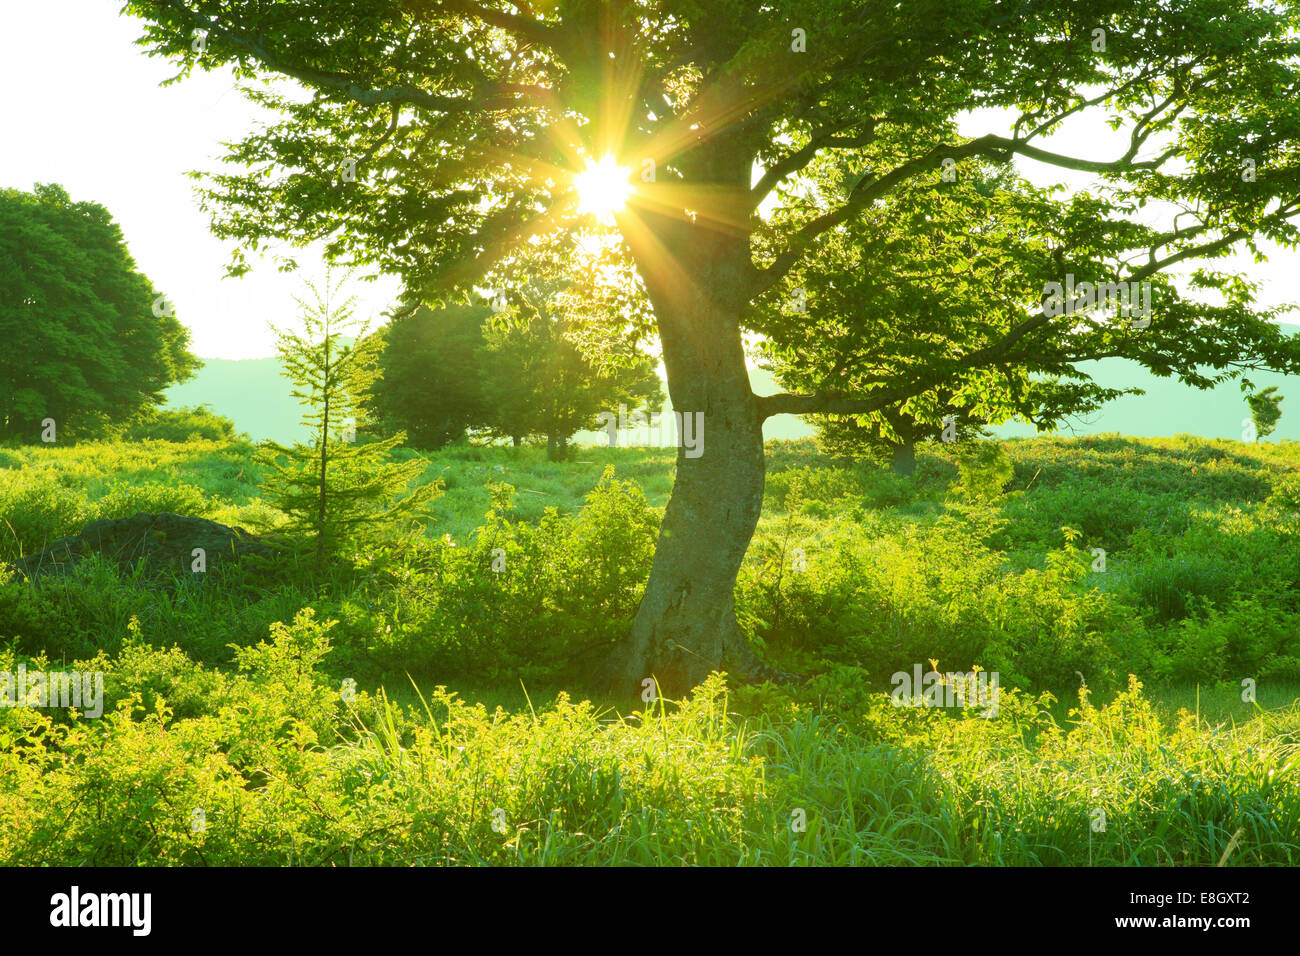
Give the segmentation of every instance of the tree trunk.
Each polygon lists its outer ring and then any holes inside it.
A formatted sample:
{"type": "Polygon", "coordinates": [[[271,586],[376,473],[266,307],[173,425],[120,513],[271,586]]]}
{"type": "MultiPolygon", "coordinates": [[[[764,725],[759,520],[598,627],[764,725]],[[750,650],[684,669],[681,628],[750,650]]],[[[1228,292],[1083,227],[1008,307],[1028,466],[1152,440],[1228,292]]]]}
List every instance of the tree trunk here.
{"type": "Polygon", "coordinates": [[[907,440],[893,447],[893,457],[892,466],[894,474],[905,477],[910,477],[914,474],[916,465],[915,452],[915,443],[911,440],[907,440]]]}
{"type": "MultiPolygon", "coordinates": [[[[328,386],[323,389],[323,408],[320,427],[320,448],[319,481],[316,545],[316,562],[318,570],[324,566],[327,548],[326,536],[327,532],[327,469],[329,457],[328,443],[329,439],[331,390],[328,386]]],[[[331,379],[331,342],[329,321],[330,317],[327,312],[325,321],[324,356],[324,370],[323,381],[329,383],[331,379]]]]}
{"type": "Polygon", "coordinates": [[[517,435],[511,435],[512,446],[516,448],[520,447],[521,443],[521,436],[517,435]]]}
{"type": "Polygon", "coordinates": [[[612,695],[642,694],[646,678],[655,678],[663,695],[679,697],[725,664],[730,673],[741,678],[782,680],[791,677],[760,662],[737,624],[734,605],[734,583],[760,516],[764,490],[765,466],[761,417],[748,380],[738,322],[704,310],[676,321],[659,319],[669,386],[679,429],[675,481],[660,530],[649,579],[631,630],[606,660],[601,683],[612,695]]]}
{"type": "Polygon", "coordinates": [[[737,574],[759,519],[763,499],[765,468],[761,413],[748,381],[740,321],[750,297],[753,274],[748,231],[753,144],[728,142],[728,134],[712,132],[706,149],[675,160],[687,182],[707,184],[712,215],[695,217],[676,212],[667,204],[634,205],[619,224],[654,309],[670,396],[678,424],[676,476],[659,535],[647,585],[631,629],[606,660],[601,676],[605,689],[616,697],[642,696],[647,678],[655,678],[663,695],[680,697],[717,669],[748,679],[789,678],[760,662],[735,620],[734,591],[737,574]]]}
{"type": "Polygon", "coordinates": [[[547,457],[549,461],[556,462],[566,460],[568,451],[567,437],[554,435],[547,435],[547,457]]]}

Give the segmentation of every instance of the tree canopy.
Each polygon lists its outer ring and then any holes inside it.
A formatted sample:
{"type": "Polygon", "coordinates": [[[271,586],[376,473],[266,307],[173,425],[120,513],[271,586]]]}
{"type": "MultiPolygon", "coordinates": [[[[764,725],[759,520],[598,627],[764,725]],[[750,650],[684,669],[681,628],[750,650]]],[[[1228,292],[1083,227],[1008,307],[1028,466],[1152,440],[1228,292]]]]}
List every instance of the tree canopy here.
{"type": "Polygon", "coordinates": [[[189,331],[174,317],[174,310],[137,269],[118,226],[104,207],[90,202],[73,202],[62,186],[39,184],[31,194],[12,189],[0,190],[0,340],[0,437],[35,442],[41,438],[43,420],[54,419],[56,436],[90,436],[160,404],[164,388],[189,378],[200,363],[188,352],[189,331]]]}
{"type": "Polygon", "coordinates": [[[654,361],[625,342],[622,351],[601,350],[604,360],[590,358],[574,339],[575,321],[561,311],[551,299],[520,295],[515,307],[487,330],[480,360],[482,364],[481,393],[486,411],[485,432],[502,438],[537,437],[546,439],[549,458],[565,458],[569,439],[579,430],[597,428],[600,412],[618,414],[621,403],[634,410],[646,406],[656,413],[664,400],[654,361]]]}
{"type": "MultiPolygon", "coordinates": [[[[1192,296],[1184,296],[1166,273],[1114,285],[1105,279],[1119,273],[1126,255],[1147,247],[1148,230],[1099,243],[1093,235],[1096,200],[1084,191],[1059,204],[1050,190],[1036,189],[1009,170],[970,161],[909,182],[835,231],[756,304],[762,351],[784,386],[809,393],[865,395],[906,368],[916,377],[932,376],[937,385],[863,416],[831,416],[821,424],[823,441],[835,449],[870,443],[905,450],[917,439],[936,437],[947,420],[963,426],[996,425],[1015,418],[1052,432],[1066,416],[1086,414],[1126,391],[1100,387],[1075,363],[1123,355],[1204,388],[1250,370],[1293,362],[1294,346],[1273,322],[1283,310],[1258,310],[1236,274],[1204,268],[1198,272],[1192,296]],[[1007,337],[1038,308],[1049,309],[1073,306],[1070,323],[1049,323],[1010,342],[1007,337]],[[1162,317],[1159,330],[1150,331],[1153,311],[1162,317]],[[1071,303],[1063,301],[1067,288],[1079,291],[1071,303]],[[1007,348],[983,349],[990,342],[1009,342],[1007,348]],[[1209,290],[1218,293],[1218,303],[1203,296],[1209,290]]],[[[855,174],[841,164],[818,163],[790,191],[794,194],[766,227],[779,237],[787,214],[805,218],[842,202],[855,174]]]]}
{"type": "Polygon", "coordinates": [[[579,430],[596,427],[598,412],[618,409],[620,401],[636,407],[648,402],[656,411],[664,399],[653,362],[638,353],[624,354],[599,366],[567,335],[572,323],[546,303],[521,300],[515,307],[497,312],[489,305],[420,306],[396,317],[392,323],[374,334],[381,343],[378,358],[379,377],[366,399],[376,416],[391,428],[405,430],[416,447],[437,449],[470,433],[511,440],[544,439],[553,458],[563,457],[569,440],[579,430]]]}
{"type": "Polygon", "coordinates": [[[484,344],[484,325],[491,311],[488,307],[456,304],[436,309],[422,306],[399,317],[374,333],[377,341],[377,379],[363,400],[375,418],[390,430],[404,430],[415,447],[435,449],[462,438],[468,429],[482,423],[487,415],[480,385],[481,371],[480,352],[484,344]]]}

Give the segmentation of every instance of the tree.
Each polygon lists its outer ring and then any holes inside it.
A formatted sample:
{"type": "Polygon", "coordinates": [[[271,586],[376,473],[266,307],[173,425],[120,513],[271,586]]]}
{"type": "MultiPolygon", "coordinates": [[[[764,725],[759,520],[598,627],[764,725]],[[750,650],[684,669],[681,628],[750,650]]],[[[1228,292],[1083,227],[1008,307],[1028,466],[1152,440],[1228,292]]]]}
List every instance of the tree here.
{"type": "Polygon", "coordinates": [[[374,382],[377,340],[366,336],[367,326],[353,319],[354,298],[337,301],[338,288],[327,275],[324,285],[308,284],[312,300],[298,299],[305,333],[275,329],[284,372],[294,383],[293,395],[308,407],[302,422],[313,430],[313,444],[296,443],[290,448],[269,440],[260,447],[257,461],[266,471],[262,486],[265,494],[289,519],[284,530],[311,536],[318,569],[352,543],[373,538],[376,532],[437,494],[441,487],[435,483],[409,488],[410,483],[424,472],[427,462],[418,458],[400,464],[389,461],[389,452],[406,440],[403,432],[384,440],[359,443],[356,439],[357,428],[365,424],[359,400],[374,382]],[[346,336],[353,337],[353,345],[340,341],[346,336]]]}
{"type": "Polygon", "coordinates": [[[1248,395],[1247,401],[1251,411],[1251,417],[1255,426],[1257,437],[1264,438],[1271,434],[1280,418],[1280,404],[1284,396],[1277,394],[1278,386],[1269,386],[1248,395]]]}
{"type": "MultiPolygon", "coordinates": [[[[1006,321],[1016,320],[1022,291],[1043,283],[1039,272],[1055,241],[1061,241],[1048,199],[1005,167],[971,161],[939,178],[908,183],[842,227],[755,306],[757,327],[766,333],[759,348],[784,387],[813,392],[867,393],[884,370],[943,363],[951,354],[977,347],[1000,312],[1011,311],[1006,321]],[[809,324],[786,321],[791,302],[817,317],[809,324]],[[820,333],[827,325],[853,332],[830,338],[820,333]]],[[[815,416],[822,448],[848,458],[883,450],[891,455],[896,474],[911,475],[915,465],[915,442],[947,437],[950,442],[982,433],[983,426],[1017,418],[1052,431],[1066,415],[1080,415],[1127,391],[1098,387],[1057,355],[1043,354],[1009,365],[993,357],[952,373],[947,383],[865,415],[815,416]]],[[[795,188],[814,193],[799,200],[825,206],[840,198],[856,175],[833,158],[813,164],[795,188]]],[[[1124,323],[1124,317],[1092,315],[1086,321],[1124,323]]],[[[783,226],[777,218],[766,230],[778,237],[783,226]]]]}
{"type": "Polygon", "coordinates": [[[595,415],[622,402],[662,403],[662,391],[653,364],[641,354],[631,354],[603,369],[596,367],[567,335],[571,323],[549,306],[521,298],[513,308],[495,311],[489,306],[450,305],[436,308],[399,309],[391,326],[378,331],[380,376],[365,400],[372,411],[389,429],[405,428],[416,447],[437,448],[463,437],[467,429],[520,444],[526,438],[542,437],[553,461],[566,457],[569,438],[578,430],[595,426],[595,415]]]}
{"type": "MultiPolygon", "coordinates": [[[[125,8],[147,21],[142,43],[190,68],[234,67],[243,78],[288,77],[311,88],[310,98],[250,82],[249,93],[284,118],[231,148],[229,171],[208,180],[215,234],[240,242],[232,269],[271,240],[326,241],[329,253],[400,274],[414,293],[430,298],[477,286],[508,287],[515,270],[545,250],[567,256],[589,277],[575,231],[603,235],[601,285],[650,303],[675,410],[703,416],[704,454],[681,449],[651,572],[632,630],[606,661],[605,678],[622,693],[634,693],[651,674],[672,694],[724,664],[749,677],[773,673],[755,656],[736,620],[732,588],[760,514],[764,484],[763,421],[775,413],[868,415],[944,387],[968,391],[990,367],[1066,366],[1119,355],[1201,388],[1245,365],[1295,371],[1300,355],[1253,305],[1251,284],[1193,267],[1244,247],[1261,256],[1258,237],[1294,247],[1300,206],[1300,118],[1290,107],[1300,41],[1293,5],[1234,0],[909,0],[802,0],[776,5],[744,0],[575,0],[549,5],[488,0],[394,1],[362,6],[342,0],[131,0],[125,8]],[[911,359],[842,386],[756,397],[749,386],[743,336],[759,323],[753,304],[778,291],[790,272],[834,243],[840,230],[907,185],[938,181],[968,160],[1027,161],[1097,177],[1089,192],[1037,203],[1065,237],[1040,250],[1033,287],[997,288],[1011,300],[948,341],[942,325],[913,336],[911,359]],[[1103,284],[1153,282],[1154,318],[1140,336],[1124,324],[1088,321],[1088,295],[1062,295],[1074,279],[1103,284]],[[634,176],[628,205],[579,201],[575,182],[608,153],[634,176]],[[1094,137],[1074,156],[1044,140],[1068,120],[1109,120],[1121,141],[1111,154],[1094,137]],[[829,156],[859,173],[822,199],[805,201],[787,187],[829,156]],[[1194,294],[1223,299],[1214,322],[1194,294]],[[1175,269],[1189,272],[1184,287],[1161,279],[1175,269]],[[195,51],[194,30],[206,33],[205,53],[195,51]]],[[[820,347],[860,336],[863,328],[796,313],[820,347]]],[[[1033,252],[1017,235],[1028,222],[1014,217],[1005,225],[1008,248],[1033,252]]],[[[614,311],[607,320],[641,327],[636,311],[614,311]]],[[[918,243],[935,235],[923,217],[912,224],[918,243]]]]}
{"type": "Polygon", "coordinates": [[[189,333],[174,316],[172,307],[136,269],[119,227],[104,206],[86,202],[74,203],[60,185],[38,185],[32,194],[10,189],[0,190],[0,374],[0,439],[40,440],[44,419],[54,419],[56,436],[101,435],[109,425],[126,423],[140,412],[161,404],[165,387],[189,379],[200,363],[188,350],[189,333]]]}
{"type": "MultiPolygon", "coordinates": [[[[952,440],[966,439],[977,433],[985,422],[967,409],[952,411],[937,426],[926,422],[918,415],[894,407],[883,409],[871,416],[809,416],[816,426],[818,446],[825,452],[838,458],[857,459],[872,457],[880,451],[888,455],[893,472],[903,478],[915,474],[915,446],[919,441],[942,439],[942,428],[950,422],[952,426],[952,440]]],[[[937,403],[942,410],[950,408],[950,401],[941,398],[937,403]]]]}
{"type": "Polygon", "coordinates": [[[467,429],[481,425],[488,414],[481,395],[479,353],[484,344],[483,326],[491,311],[485,307],[450,305],[435,309],[423,306],[394,319],[391,324],[373,333],[377,339],[379,377],[364,400],[370,413],[390,430],[404,430],[415,447],[434,450],[463,438],[467,429]]]}
{"type": "Polygon", "coordinates": [[[663,404],[662,388],[653,362],[629,347],[619,361],[607,362],[604,368],[597,367],[570,337],[571,320],[544,298],[521,294],[514,315],[486,332],[481,354],[481,399],[489,414],[484,422],[487,434],[516,439],[535,436],[546,439],[549,460],[558,461],[567,458],[569,439],[579,430],[598,427],[597,414],[610,410],[617,414],[621,403],[635,409],[647,405],[656,410],[663,404]]]}

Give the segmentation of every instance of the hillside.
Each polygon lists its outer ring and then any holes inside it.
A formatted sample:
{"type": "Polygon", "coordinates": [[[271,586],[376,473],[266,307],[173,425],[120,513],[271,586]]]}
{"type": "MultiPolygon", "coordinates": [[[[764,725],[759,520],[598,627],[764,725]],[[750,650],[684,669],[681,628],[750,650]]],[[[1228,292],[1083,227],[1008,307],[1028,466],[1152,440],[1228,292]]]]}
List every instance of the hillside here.
{"type": "MultiPolygon", "coordinates": [[[[1230,383],[1204,392],[1172,380],[1157,378],[1137,363],[1121,358],[1081,365],[1105,387],[1142,387],[1146,395],[1119,398],[1088,418],[1067,420],[1061,435],[1092,435],[1112,433],[1143,437],[1189,434],[1205,438],[1241,438],[1242,419],[1250,415],[1238,384],[1230,383]]],[[[208,404],[217,412],[233,419],[239,431],[248,433],[254,441],[269,439],[288,443],[306,434],[299,423],[300,407],[290,395],[288,381],[281,376],[278,358],[243,360],[207,359],[193,380],[167,390],[166,401],[169,406],[208,404]]],[[[1253,379],[1260,386],[1277,385],[1283,397],[1282,417],[1273,438],[1300,439],[1300,381],[1281,375],[1260,372],[1253,379]]],[[[813,429],[796,416],[784,415],[768,420],[763,431],[767,439],[797,439],[811,435],[813,429]]],[[[760,369],[750,369],[754,392],[765,395],[781,390],[770,374],[760,369]]],[[[1030,437],[1036,432],[1024,424],[1010,423],[994,430],[1001,437],[1030,437]]],[[[602,432],[582,432],[576,437],[579,443],[603,445],[606,440],[602,432]]],[[[666,402],[661,417],[666,419],[672,404],[666,402]]],[[[1288,326],[1294,335],[1300,327],[1288,326]]]]}

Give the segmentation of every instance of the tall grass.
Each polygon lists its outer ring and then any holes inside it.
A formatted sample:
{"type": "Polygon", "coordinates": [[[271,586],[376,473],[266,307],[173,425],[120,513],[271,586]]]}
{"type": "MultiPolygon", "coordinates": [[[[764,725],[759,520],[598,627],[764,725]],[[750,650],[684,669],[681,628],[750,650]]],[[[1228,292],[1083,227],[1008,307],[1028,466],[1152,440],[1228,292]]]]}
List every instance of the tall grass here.
{"type": "MultiPolygon", "coordinates": [[[[841,466],[797,442],[772,447],[766,506],[737,591],[741,620],[767,655],[809,677],[800,687],[734,687],[716,675],[683,702],[657,701],[632,712],[584,692],[580,675],[631,617],[672,475],[672,450],[577,449],[572,463],[548,463],[540,449],[458,448],[430,455],[424,478],[447,480],[441,513],[416,536],[316,575],[295,567],[224,569],[205,578],[167,578],[91,558],[67,578],[0,582],[0,673],[25,666],[103,671],[107,711],[97,721],[42,708],[0,708],[0,864],[515,865],[1296,865],[1300,860],[1300,627],[1300,565],[1293,488],[1300,446],[1103,437],[1009,443],[1013,477],[1005,493],[974,502],[957,487],[958,467],[943,447],[924,447],[912,481],[868,465],[841,466]],[[959,709],[893,707],[889,673],[934,658],[946,667],[999,669],[1004,687],[995,719],[959,709]],[[507,572],[489,570],[495,547],[507,552],[507,572]],[[1093,548],[1106,550],[1106,571],[1095,571],[1093,548]]],[[[5,449],[0,455],[0,559],[33,551],[97,518],[175,509],[245,526],[274,525],[246,443],[153,442],[5,449]]]]}

